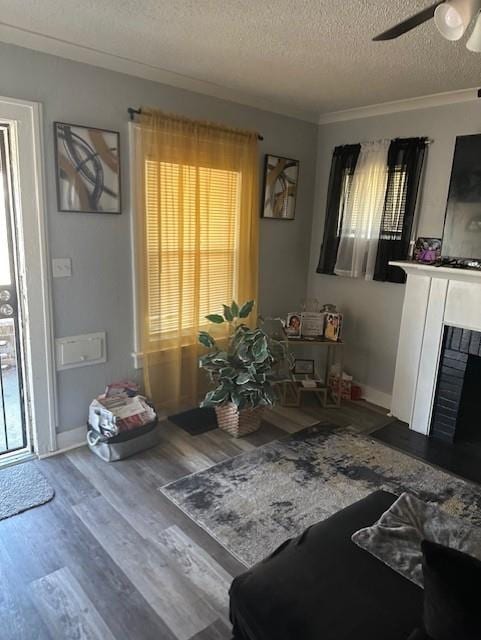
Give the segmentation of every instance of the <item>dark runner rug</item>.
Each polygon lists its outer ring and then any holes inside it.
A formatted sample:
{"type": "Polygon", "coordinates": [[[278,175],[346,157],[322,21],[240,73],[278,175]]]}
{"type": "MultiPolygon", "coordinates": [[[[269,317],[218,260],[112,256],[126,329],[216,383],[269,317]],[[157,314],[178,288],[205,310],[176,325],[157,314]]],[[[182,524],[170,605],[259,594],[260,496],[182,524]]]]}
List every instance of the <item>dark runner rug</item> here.
{"type": "Polygon", "coordinates": [[[169,420],[184,430],[192,436],[199,435],[217,428],[217,420],[215,410],[211,408],[201,408],[199,407],[170,416],[169,415],[169,420]]]}
{"type": "Polygon", "coordinates": [[[477,525],[481,525],[481,492],[479,486],[460,479],[350,429],[326,424],[320,424],[217,464],[207,469],[174,481],[160,489],[166,496],[245,565],[250,566],[267,555],[286,539],[298,535],[307,527],[381,488],[399,495],[404,491],[409,491],[424,500],[438,503],[448,512],[464,518],[477,525]]]}

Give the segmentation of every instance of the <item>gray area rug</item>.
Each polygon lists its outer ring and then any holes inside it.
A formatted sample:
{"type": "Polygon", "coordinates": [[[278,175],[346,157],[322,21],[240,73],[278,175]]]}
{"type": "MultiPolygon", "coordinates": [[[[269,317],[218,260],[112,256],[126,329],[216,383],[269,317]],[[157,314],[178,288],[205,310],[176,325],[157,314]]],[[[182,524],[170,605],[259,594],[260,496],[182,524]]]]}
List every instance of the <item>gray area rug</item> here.
{"type": "Polygon", "coordinates": [[[466,519],[476,525],[481,525],[481,487],[453,476],[350,429],[324,424],[320,424],[235,457],[161,487],[161,491],[190,517],[244,564],[250,566],[267,555],[286,539],[298,535],[308,526],[325,518],[380,488],[398,494],[408,491],[427,501],[439,503],[447,512],[466,519]]]}
{"type": "Polygon", "coordinates": [[[54,490],[41,473],[36,468],[34,463],[30,462],[25,462],[0,470],[0,520],[7,518],[50,501],[54,496],[54,490]]]}

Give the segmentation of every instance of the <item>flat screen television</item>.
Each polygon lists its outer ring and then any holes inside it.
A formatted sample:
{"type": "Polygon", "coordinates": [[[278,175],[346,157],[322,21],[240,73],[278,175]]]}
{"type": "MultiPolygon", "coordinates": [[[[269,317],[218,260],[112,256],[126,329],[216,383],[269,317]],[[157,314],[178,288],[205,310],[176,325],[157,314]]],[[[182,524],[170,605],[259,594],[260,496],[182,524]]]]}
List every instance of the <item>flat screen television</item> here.
{"type": "Polygon", "coordinates": [[[456,141],[447,203],[442,246],[442,254],[443,258],[459,259],[465,261],[481,261],[481,134],[458,136],[456,141]]]}

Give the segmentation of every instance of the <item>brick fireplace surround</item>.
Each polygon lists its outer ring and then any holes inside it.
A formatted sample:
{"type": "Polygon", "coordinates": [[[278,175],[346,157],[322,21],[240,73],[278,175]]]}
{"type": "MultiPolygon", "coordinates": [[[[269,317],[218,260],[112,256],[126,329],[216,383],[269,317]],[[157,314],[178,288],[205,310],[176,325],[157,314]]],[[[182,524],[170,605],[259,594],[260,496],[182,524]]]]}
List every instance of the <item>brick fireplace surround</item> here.
{"type": "MultiPolygon", "coordinates": [[[[436,389],[431,420],[430,435],[437,438],[451,443],[463,434],[457,431],[463,431],[461,423],[464,417],[469,422],[471,405],[469,391],[475,381],[470,381],[468,376],[477,374],[479,367],[471,367],[472,359],[481,357],[481,332],[447,326],[444,331],[443,344],[439,365],[436,389]],[[471,374],[471,369],[474,369],[475,373],[471,374]]],[[[481,379],[479,379],[479,387],[481,390],[481,379]]]]}

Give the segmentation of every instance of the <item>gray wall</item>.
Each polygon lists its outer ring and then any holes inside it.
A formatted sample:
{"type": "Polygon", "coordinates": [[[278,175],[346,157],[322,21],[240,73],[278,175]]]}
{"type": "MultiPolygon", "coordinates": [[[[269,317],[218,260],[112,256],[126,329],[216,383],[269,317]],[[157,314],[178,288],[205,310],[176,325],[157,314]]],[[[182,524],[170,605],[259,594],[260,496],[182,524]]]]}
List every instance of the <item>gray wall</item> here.
{"type": "Polygon", "coordinates": [[[127,107],[144,104],[196,118],[213,120],[240,127],[258,130],[264,135],[259,162],[259,171],[265,152],[296,158],[301,162],[300,185],[295,222],[261,220],[260,273],[260,311],[265,314],[284,314],[290,309],[297,308],[305,295],[313,199],[316,150],[316,125],[260,110],[5,44],[0,44],[0,93],[5,96],[40,101],[44,108],[45,154],[50,252],[51,257],[72,257],[72,278],[53,280],[54,329],[56,338],[103,330],[107,331],[108,359],[107,364],[69,370],[58,374],[59,432],[84,425],[89,401],[104,389],[107,382],[134,374],[131,354],[133,346],[129,202],[129,163],[127,153],[127,107]],[[123,212],[121,216],[58,213],[56,203],[52,123],[56,120],[117,130],[121,132],[123,197],[123,212]]]}
{"type": "Polygon", "coordinates": [[[358,381],[378,391],[388,394],[392,391],[397,345],[405,285],[372,282],[315,274],[322,239],[328,179],[333,148],[338,145],[387,138],[415,136],[427,136],[434,140],[428,151],[425,167],[424,185],[420,199],[418,235],[441,237],[455,140],[457,135],[481,132],[481,101],[405,112],[324,125],[319,128],[318,139],[317,184],[313,219],[311,253],[308,280],[308,295],[317,297],[323,302],[335,303],[345,314],[345,339],[347,343],[347,368],[358,381]]]}

